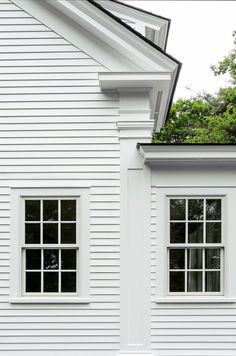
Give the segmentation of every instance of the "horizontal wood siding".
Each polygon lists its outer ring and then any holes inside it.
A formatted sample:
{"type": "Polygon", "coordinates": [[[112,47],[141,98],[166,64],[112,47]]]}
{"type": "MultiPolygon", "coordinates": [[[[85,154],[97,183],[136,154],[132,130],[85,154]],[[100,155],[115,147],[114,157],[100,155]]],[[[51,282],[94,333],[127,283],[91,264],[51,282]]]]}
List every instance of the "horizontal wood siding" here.
{"type": "Polygon", "coordinates": [[[223,356],[236,355],[236,309],[230,304],[182,304],[159,304],[155,301],[158,296],[156,294],[156,286],[158,282],[158,274],[156,260],[157,239],[162,238],[158,234],[158,223],[156,215],[156,207],[157,203],[156,194],[156,187],[152,187],[151,203],[152,231],[151,239],[152,252],[151,267],[152,271],[151,278],[152,291],[151,298],[151,337],[153,354],[156,356],[181,356],[185,355],[192,356],[223,356]]]}
{"type": "Polygon", "coordinates": [[[106,94],[102,93],[98,84],[98,71],[108,71],[99,63],[78,48],[72,45],[22,10],[7,0],[0,0],[0,193],[0,355],[37,355],[43,350],[45,355],[60,355],[64,354],[79,355],[81,350],[83,356],[87,350],[89,355],[110,355],[116,354],[119,347],[119,288],[120,284],[119,249],[119,230],[120,157],[116,126],[119,103],[117,93],[106,94]],[[26,187],[32,183],[36,186],[91,187],[91,203],[90,256],[91,266],[90,281],[91,303],[87,305],[74,304],[26,305],[17,305],[9,304],[10,203],[10,188],[11,184],[26,187]]]}

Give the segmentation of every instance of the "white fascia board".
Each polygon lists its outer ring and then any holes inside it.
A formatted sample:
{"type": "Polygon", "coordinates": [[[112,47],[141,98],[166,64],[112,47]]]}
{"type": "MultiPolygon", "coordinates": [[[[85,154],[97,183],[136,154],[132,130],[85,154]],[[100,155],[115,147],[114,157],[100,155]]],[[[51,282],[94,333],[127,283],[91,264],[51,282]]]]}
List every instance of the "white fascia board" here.
{"type": "Polygon", "coordinates": [[[153,166],[164,164],[173,165],[185,164],[189,165],[206,164],[236,164],[236,145],[195,145],[170,145],[166,144],[160,145],[144,145],[140,144],[138,148],[140,153],[143,158],[145,164],[153,166]]]}
{"type": "Polygon", "coordinates": [[[102,89],[107,90],[122,88],[145,88],[156,89],[160,88],[161,82],[169,82],[171,79],[171,74],[169,73],[156,72],[152,73],[142,72],[133,72],[129,73],[121,72],[113,73],[106,72],[102,73],[99,73],[99,79],[100,85],[102,89]]]}
{"type": "MultiPolygon", "coordinates": [[[[106,9],[110,11],[117,16],[122,20],[122,16],[123,17],[128,20],[133,21],[138,25],[143,27],[143,33],[147,38],[151,40],[156,44],[163,49],[165,49],[168,34],[168,30],[170,22],[169,20],[157,15],[153,15],[142,11],[142,9],[137,9],[126,6],[120,3],[117,3],[105,0],[96,0],[96,2],[103,6],[106,9]],[[151,39],[146,30],[144,28],[148,29],[153,30],[153,34],[151,39]]],[[[139,30],[136,26],[136,30],[139,31],[139,30]]]]}
{"type": "Polygon", "coordinates": [[[131,69],[145,71],[164,71],[168,70],[173,71],[177,65],[174,61],[163,53],[154,48],[112,18],[94,5],[85,0],[77,2],[73,0],[12,0],[12,2],[30,14],[76,46],[81,45],[76,40],[75,36],[71,36],[71,31],[70,20],[74,26],[74,30],[78,25],[78,33],[83,28],[88,33],[97,39],[99,44],[96,47],[96,51],[93,51],[92,48],[87,48],[87,53],[93,56],[94,59],[99,59],[100,63],[106,66],[111,70],[120,70],[118,62],[126,59],[127,63],[127,70],[131,69]],[[112,54],[113,62],[107,59],[106,54],[108,45],[109,52],[113,52],[112,54]],[[103,51],[99,53],[98,47],[102,47],[102,43],[106,45],[103,51]]]}
{"type": "Polygon", "coordinates": [[[76,20],[76,16],[80,24],[81,24],[89,31],[96,35],[100,40],[105,42],[112,48],[119,52],[131,61],[140,66],[144,71],[149,70],[158,71],[175,69],[174,68],[178,65],[163,53],[159,52],[141,39],[135,34],[130,31],[105,13],[99,10],[92,4],[86,1],[66,0],[68,1],[62,0],[43,0],[64,12],[66,12],[76,20]]]}

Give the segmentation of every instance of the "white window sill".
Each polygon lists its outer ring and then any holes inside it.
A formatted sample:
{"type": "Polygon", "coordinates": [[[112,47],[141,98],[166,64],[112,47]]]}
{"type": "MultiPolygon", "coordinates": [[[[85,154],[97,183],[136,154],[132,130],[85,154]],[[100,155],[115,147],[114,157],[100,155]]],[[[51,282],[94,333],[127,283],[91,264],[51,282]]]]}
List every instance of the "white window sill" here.
{"type": "Polygon", "coordinates": [[[234,298],[229,298],[221,296],[219,297],[172,297],[158,298],[156,299],[156,303],[164,304],[173,303],[236,303],[236,299],[234,298]]]}
{"type": "Polygon", "coordinates": [[[36,298],[34,297],[23,297],[19,298],[12,298],[10,299],[10,303],[15,304],[22,304],[26,303],[33,304],[31,303],[44,304],[52,303],[55,304],[63,304],[67,303],[82,304],[88,304],[90,303],[90,299],[88,298],[80,298],[76,297],[72,298],[67,298],[59,297],[61,298],[49,297],[36,298]]]}

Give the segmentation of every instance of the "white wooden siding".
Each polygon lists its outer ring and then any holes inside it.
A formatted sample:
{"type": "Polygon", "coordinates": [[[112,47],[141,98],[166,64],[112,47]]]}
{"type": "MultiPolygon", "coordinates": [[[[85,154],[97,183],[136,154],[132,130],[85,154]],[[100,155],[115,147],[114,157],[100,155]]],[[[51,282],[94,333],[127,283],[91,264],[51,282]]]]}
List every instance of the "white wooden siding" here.
{"type": "Polygon", "coordinates": [[[227,356],[236,354],[236,308],[231,304],[182,304],[173,304],[160,304],[156,303],[157,294],[156,293],[156,286],[158,283],[158,275],[156,259],[157,239],[162,238],[158,233],[158,223],[156,213],[157,198],[156,197],[157,188],[153,185],[151,193],[151,284],[152,288],[151,299],[151,341],[153,354],[156,356],[181,356],[185,355],[192,356],[227,356]]]}
{"type": "Polygon", "coordinates": [[[44,355],[61,355],[66,353],[72,355],[87,354],[106,355],[116,355],[119,348],[119,288],[120,284],[119,247],[119,171],[120,157],[116,126],[119,102],[116,94],[103,94],[98,85],[98,72],[108,70],[81,50],[75,47],[9,1],[0,0],[0,188],[0,355],[37,355],[44,351],[44,355]],[[9,185],[27,186],[32,183],[36,186],[91,186],[91,222],[90,245],[91,268],[90,281],[91,303],[87,305],[66,304],[60,305],[9,305],[10,200],[9,196],[10,192],[9,185]]]}

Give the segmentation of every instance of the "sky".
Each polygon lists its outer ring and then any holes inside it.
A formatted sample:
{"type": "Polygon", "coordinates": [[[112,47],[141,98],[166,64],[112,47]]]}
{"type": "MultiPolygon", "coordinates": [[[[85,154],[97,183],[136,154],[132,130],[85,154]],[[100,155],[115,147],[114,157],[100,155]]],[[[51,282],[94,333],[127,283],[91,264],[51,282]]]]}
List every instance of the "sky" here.
{"type": "Polygon", "coordinates": [[[167,47],[167,52],[180,61],[183,65],[181,71],[174,99],[176,101],[179,97],[188,98],[204,91],[215,93],[219,87],[228,85],[228,78],[216,77],[210,69],[211,64],[217,64],[234,47],[232,34],[236,27],[236,1],[203,1],[187,0],[183,1],[135,0],[127,0],[123,2],[171,19],[171,24],[167,47]]]}

